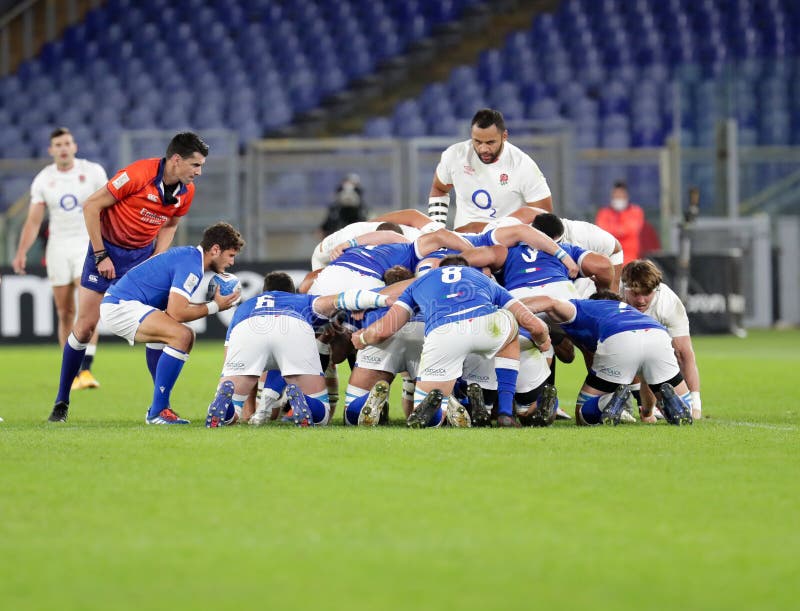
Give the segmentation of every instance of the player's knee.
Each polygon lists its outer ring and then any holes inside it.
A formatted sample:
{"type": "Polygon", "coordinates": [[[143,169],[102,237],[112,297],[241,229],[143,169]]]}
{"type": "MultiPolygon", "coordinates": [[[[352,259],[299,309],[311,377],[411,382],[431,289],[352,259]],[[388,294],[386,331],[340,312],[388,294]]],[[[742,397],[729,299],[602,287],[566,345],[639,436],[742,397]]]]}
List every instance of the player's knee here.
{"type": "Polygon", "coordinates": [[[170,328],[169,339],[166,343],[171,346],[188,353],[191,349],[194,341],[194,332],[189,326],[177,323],[170,328]]]}

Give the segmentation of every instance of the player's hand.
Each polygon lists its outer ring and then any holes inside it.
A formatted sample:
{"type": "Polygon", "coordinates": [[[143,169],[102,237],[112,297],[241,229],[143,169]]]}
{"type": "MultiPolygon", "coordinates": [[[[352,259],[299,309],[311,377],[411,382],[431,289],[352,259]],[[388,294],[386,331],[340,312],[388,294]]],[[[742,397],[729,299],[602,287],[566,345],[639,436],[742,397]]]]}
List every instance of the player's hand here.
{"type": "Polygon", "coordinates": [[[578,277],[580,273],[580,268],[572,258],[572,257],[568,255],[562,260],[562,264],[567,268],[569,278],[574,279],[578,277]]]}
{"type": "Polygon", "coordinates": [[[220,312],[226,310],[237,304],[241,297],[241,291],[237,290],[229,295],[224,296],[220,294],[219,286],[217,286],[216,292],[213,300],[218,304],[220,312]]]}
{"type": "Polygon", "coordinates": [[[641,422],[649,424],[653,424],[657,423],[657,419],[652,408],[653,407],[647,408],[642,405],[639,409],[640,416],[641,422]]]}
{"type": "Polygon", "coordinates": [[[25,274],[26,270],[26,254],[19,254],[15,256],[12,262],[12,266],[15,273],[21,275],[25,274]]]}
{"type": "Polygon", "coordinates": [[[541,353],[544,353],[548,351],[552,348],[552,344],[549,336],[549,334],[547,338],[544,342],[536,344],[537,348],[539,349],[541,353]]]}
{"type": "Polygon", "coordinates": [[[116,274],[114,265],[110,257],[105,257],[97,266],[98,271],[100,275],[107,279],[112,279],[116,278],[116,274]]]}
{"type": "Polygon", "coordinates": [[[351,244],[348,242],[343,242],[334,247],[330,255],[330,260],[333,261],[342,255],[344,251],[351,247],[351,244]]]}

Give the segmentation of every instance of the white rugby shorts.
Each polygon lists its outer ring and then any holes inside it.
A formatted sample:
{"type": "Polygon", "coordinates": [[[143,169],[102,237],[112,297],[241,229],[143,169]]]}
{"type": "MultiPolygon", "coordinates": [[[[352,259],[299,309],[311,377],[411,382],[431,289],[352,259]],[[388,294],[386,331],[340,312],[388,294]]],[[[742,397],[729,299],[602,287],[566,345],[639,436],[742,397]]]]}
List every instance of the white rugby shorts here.
{"type": "Polygon", "coordinates": [[[617,384],[631,384],[637,371],[641,370],[645,379],[652,383],[662,383],[675,377],[680,372],[669,333],[656,327],[632,331],[625,331],[614,335],[599,343],[593,360],[592,369],[599,378],[617,384]]]}
{"type": "Polygon", "coordinates": [[[342,266],[330,265],[323,269],[314,281],[308,291],[308,294],[315,295],[327,295],[336,294],[345,290],[352,289],[359,289],[366,290],[383,288],[386,284],[380,279],[342,266]]]}
{"type": "Polygon", "coordinates": [[[251,375],[259,377],[264,370],[279,369],[283,376],[292,375],[323,375],[313,328],[306,322],[292,316],[278,315],[266,315],[250,317],[238,323],[231,331],[227,346],[227,353],[221,376],[251,375]]]}
{"type": "Polygon", "coordinates": [[[500,309],[490,314],[445,324],[433,330],[425,337],[418,376],[419,381],[453,381],[462,375],[464,360],[468,354],[474,353],[486,359],[492,359],[496,354],[518,330],[516,319],[512,313],[504,309],[500,309]]]}
{"type": "Polygon", "coordinates": [[[380,344],[368,346],[357,353],[356,360],[356,365],[365,369],[383,371],[397,374],[406,370],[413,379],[417,377],[424,339],[424,322],[415,321],[406,323],[395,335],[380,344]]]}
{"type": "Polygon", "coordinates": [[[100,318],[106,327],[116,335],[127,340],[130,345],[134,346],[136,333],[143,319],[157,308],[144,304],[138,301],[128,300],[122,300],[117,303],[100,303],[100,318]]]}
{"type": "Polygon", "coordinates": [[[63,243],[48,241],[45,254],[48,279],[52,286],[63,286],[71,284],[76,280],[80,280],[87,255],[88,247],[88,241],[78,239],[63,243]]]}

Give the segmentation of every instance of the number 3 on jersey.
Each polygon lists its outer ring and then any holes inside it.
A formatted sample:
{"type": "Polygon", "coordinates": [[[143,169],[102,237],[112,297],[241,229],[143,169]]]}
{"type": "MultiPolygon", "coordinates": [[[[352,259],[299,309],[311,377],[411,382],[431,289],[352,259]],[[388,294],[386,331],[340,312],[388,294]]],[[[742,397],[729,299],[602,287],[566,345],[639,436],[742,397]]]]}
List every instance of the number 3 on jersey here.
{"type": "Polygon", "coordinates": [[[497,210],[492,207],[492,198],[490,193],[482,188],[473,192],[471,199],[474,205],[480,209],[489,211],[489,217],[494,218],[496,217],[497,210]]]}

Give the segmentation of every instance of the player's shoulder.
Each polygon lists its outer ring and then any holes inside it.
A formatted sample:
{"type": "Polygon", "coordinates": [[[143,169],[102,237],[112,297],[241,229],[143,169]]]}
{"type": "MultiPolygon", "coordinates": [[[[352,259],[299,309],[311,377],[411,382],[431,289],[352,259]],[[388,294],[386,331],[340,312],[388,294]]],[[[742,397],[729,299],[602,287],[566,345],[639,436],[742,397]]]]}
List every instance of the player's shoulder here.
{"type": "Polygon", "coordinates": [[[536,166],[536,165],[531,156],[523,150],[509,141],[510,140],[506,140],[504,147],[510,161],[517,165],[525,165],[536,166]]]}
{"type": "Polygon", "coordinates": [[[106,175],[107,174],[105,168],[100,164],[96,162],[83,158],[76,158],[75,162],[82,172],[91,173],[106,175]]]}
{"type": "Polygon", "coordinates": [[[462,159],[467,157],[472,149],[471,140],[465,140],[453,144],[445,149],[442,155],[443,158],[462,159]]]}
{"type": "Polygon", "coordinates": [[[157,175],[159,167],[160,158],[150,158],[148,159],[139,159],[126,166],[119,171],[118,175],[125,173],[131,180],[151,180],[157,175]]]}
{"type": "Polygon", "coordinates": [[[46,180],[56,175],[58,171],[57,167],[55,163],[52,163],[47,165],[38,172],[34,177],[33,182],[39,181],[46,180]]]}

